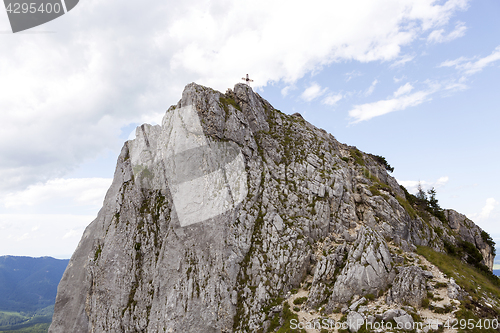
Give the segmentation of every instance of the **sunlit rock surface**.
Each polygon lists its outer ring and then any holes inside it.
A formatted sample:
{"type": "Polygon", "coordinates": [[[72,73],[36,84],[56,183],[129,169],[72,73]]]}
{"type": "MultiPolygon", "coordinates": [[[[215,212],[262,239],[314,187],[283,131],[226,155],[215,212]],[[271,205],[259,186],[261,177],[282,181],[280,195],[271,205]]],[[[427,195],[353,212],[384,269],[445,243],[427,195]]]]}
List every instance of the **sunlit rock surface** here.
{"type": "MultiPolygon", "coordinates": [[[[299,115],[287,115],[275,109],[248,86],[240,83],[225,94],[192,83],[186,87],[178,104],[168,109],[161,126],[143,125],[137,128],[136,139],[126,142],[118,159],[114,180],[97,217],[87,228],[59,285],[51,332],[262,332],[273,326],[270,320],[287,312],[281,303],[284,299],[292,300],[305,293],[308,297],[303,306],[329,314],[344,310],[351,317],[373,322],[375,318],[369,307],[359,303],[350,311],[351,304],[362,297],[369,299],[385,294],[396,307],[401,303],[417,306],[421,300],[426,277],[405,260],[402,253],[411,253],[417,245],[425,245],[444,252],[444,240],[454,245],[461,236],[480,250],[485,259],[484,264],[491,268],[492,248],[481,239],[481,230],[462,215],[450,210],[446,211],[447,221],[443,222],[432,215],[427,222],[410,210],[403,190],[374,156],[340,143],[330,134],[308,123],[299,115]]],[[[394,315],[403,323],[411,320],[402,309],[394,315]]]]}

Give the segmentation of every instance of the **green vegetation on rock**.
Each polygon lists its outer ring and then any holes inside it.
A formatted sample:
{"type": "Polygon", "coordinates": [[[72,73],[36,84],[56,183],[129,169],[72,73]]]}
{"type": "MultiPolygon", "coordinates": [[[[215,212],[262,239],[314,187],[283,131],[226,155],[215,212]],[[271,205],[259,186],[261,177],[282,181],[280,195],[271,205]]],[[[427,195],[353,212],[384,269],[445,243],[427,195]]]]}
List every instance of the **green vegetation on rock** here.
{"type": "Polygon", "coordinates": [[[394,171],[394,167],[391,167],[390,165],[385,158],[385,157],[379,155],[367,154],[370,156],[378,163],[382,165],[386,170],[392,173],[394,171]]]}
{"type": "Polygon", "coordinates": [[[349,150],[351,151],[350,152],[351,156],[355,161],[358,165],[365,166],[365,162],[363,156],[363,155],[357,148],[353,148],[349,150]]]}
{"type": "Polygon", "coordinates": [[[448,276],[454,278],[458,285],[462,287],[466,291],[475,299],[479,299],[484,296],[491,297],[492,296],[500,300],[500,279],[481,270],[475,269],[477,268],[462,261],[459,257],[448,254],[437,252],[428,247],[419,246],[417,249],[417,253],[424,256],[428,260],[439,268],[444,273],[448,276]]]}
{"type": "Polygon", "coordinates": [[[491,247],[493,252],[492,253],[494,257],[496,254],[496,250],[495,245],[496,245],[492,238],[487,232],[483,230],[481,233],[481,236],[484,241],[491,247]]]}

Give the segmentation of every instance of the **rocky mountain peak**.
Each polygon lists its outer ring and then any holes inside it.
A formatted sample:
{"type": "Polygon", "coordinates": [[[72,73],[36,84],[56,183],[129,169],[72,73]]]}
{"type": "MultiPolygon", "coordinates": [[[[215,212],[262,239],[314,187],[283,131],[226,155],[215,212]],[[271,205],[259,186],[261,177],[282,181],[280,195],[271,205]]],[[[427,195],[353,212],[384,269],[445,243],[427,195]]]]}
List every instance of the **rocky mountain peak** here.
{"type": "MultiPolygon", "coordinates": [[[[306,319],[327,316],[332,320],[340,319],[341,312],[364,321],[379,319],[366,303],[381,302],[393,320],[414,320],[401,306],[419,308],[426,297],[430,279],[445,279],[430,262],[427,268],[434,272],[415,266],[417,245],[442,253],[465,242],[473,247],[470,257],[491,270],[494,255],[492,247],[478,226],[456,211],[445,210],[438,216],[418,209],[411,196],[387,171],[389,167],[384,159],[338,142],[331,134],[308,123],[299,115],[286,115],[275,108],[244,83],[224,93],[192,83],[185,87],[180,102],[168,109],[160,126],[142,125],[137,128],[135,140],[126,141],[118,159],[114,179],[98,216],[87,228],[59,286],[51,332],[268,332],[290,324],[290,318],[306,319]]],[[[464,292],[454,287],[455,298],[464,292]]]]}

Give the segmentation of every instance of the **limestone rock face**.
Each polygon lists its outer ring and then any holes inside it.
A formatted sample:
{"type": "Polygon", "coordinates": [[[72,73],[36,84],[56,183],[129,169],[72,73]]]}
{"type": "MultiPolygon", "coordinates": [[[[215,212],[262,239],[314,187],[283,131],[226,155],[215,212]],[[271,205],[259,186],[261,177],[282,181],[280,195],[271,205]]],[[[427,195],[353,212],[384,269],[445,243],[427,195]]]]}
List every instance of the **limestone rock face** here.
{"type": "Polygon", "coordinates": [[[324,303],[328,296],[330,290],[334,290],[330,286],[335,280],[336,276],[344,266],[345,258],[348,253],[345,243],[336,248],[334,253],[321,258],[320,262],[316,266],[314,273],[312,284],[309,294],[308,301],[308,308],[314,308],[323,303],[324,303]]]}
{"type": "MultiPolygon", "coordinates": [[[[481,250],[488,266],[492,259],[491,247],[481,239],[481,229],[455,212],[447,210],[448,226],[433,216],[427,221],[414,214],[405,197],[404,191],[376,158],[339,142],[330,134],[308,123],[299,115],[287,115],[275,109],[247,85],[239,84],[224,94],[193,83],[186,87],[178,104],[168,109],[160,126],[142,125],[137,128],[135,139],[126,142],[118,158],[114,179],[97,218],[87,227],[59,285],[53,320],[49,332],[258,332],[271,325],[273,317],[286,311],[280,301],[308,280],[311,287],[306,307],[315,308],[324,305],[327,312],[346,307],[362,297],[382,293],[392,284],[391,297],[396,302],[418,300],[423,277],[415,267],[394,269],[404,261],[395,251],[413,251],[416,245],[426,245],[443,252],[443,239],[454,243],[454,230],[481,250]],[[415,282],[419,288],[408,287],[415,282]]],[[[363,318],[360,313],[352,311],[350,317],[363,318]]]]}
{"type": "Polygon", "coordinates": [[[459,235],[461,240],[468,242],[472,244],[479,250],[483,257],[482,263],[485,265],[491,270],[493,269],[494,257],[491,247],[483,238],[482,234],[482,230],[473,222],[464,215],[450,209],[445,211],[449,227],[459,235]]]}
{"type": "Polygon", "coordinates": [[[408,267],[404,267],[395,277],[393,285],[388,294],[387,299],[388,303],[408,304],[417,307],[421,306],[421,302],[426,296],[427,291],[426,286],[426,279],[423,270],[417,266],[410,266],[408,267]]]}
{"type": "Polygon", "coordinates": [[[386,288],[392,280],[394,275],[391,256],[384,239],[375,231],[368,227],[361,227],[357,233],[357,238],[350,251],[345,266],[335,282],[331,299],[332,302],[341,303],[346,303],[355,295],[377,294],[378,291],[386,288]]]}
{"type": "Polygon", "coordinates": [[[462,298],[462,291],[460,287],[461,286],[458,286],[453,278],[450,278],[450,281],[447,289],[448,297],[451,299],[456,299],[461,300],[462,298]]]}

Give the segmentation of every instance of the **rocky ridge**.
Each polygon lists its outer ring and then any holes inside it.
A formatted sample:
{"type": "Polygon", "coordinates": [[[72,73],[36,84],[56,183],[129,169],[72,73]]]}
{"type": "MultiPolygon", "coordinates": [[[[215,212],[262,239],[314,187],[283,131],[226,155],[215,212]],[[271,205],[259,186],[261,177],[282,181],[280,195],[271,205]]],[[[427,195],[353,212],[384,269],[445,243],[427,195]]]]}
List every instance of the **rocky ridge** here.
{"type": "Polygon", "coordinates": [[[330,134],[308,123],[299,114],[287,115],[275,109],[247,85],[239,84],[224,94],[193,83],[186,87],[178,104],[169,108],[161,126],[141,125],[136,132],[136,139],[126,142],[118,159],[115,176],[98,216],[87,228],[59,286],[51,332],[268,332],[284,326],[291,313],[301,320],[338,319],[342,316],[374,322],[388,316],[397,323],[413,321],[433,285],[430,281],[445,283],[452,297],[442,298],[444,302],[465,297],[459,286],[432,267],[433,273],[414,264],[426,260],[414,253],[417,246],[427,246],[441,253],[465,240],[481,253],[482,264],[491,269],[495,253],[480,228],[464,216],[452,210],[444,210],[444,220],[430,214],[419,214],[409,202],[408,194],[387,171],[387,166],[374,156],[339,142],[330,134]],[[233,177],[235,169],[225,169],[224,176],[230,189],[224,195],[231,199],[206,212],[202,220],[184,199],[182,185],[196,181],[190,174],[200,170],[182,171],[186,166],[176,156],[202,150],[201,157],[214,174],[224,168],[216,162],[224,159],[220,145],[226,143],[236,149],[228,165],[241,153],[245,178],[233,177]],[[194,133],[199,135],[179,142],[182,132],[188,137],[194,133]],[[191,126],[197,116],[201,127],[191,126]],[[295,303],[299,296],[308,298],[295,303]]]}

